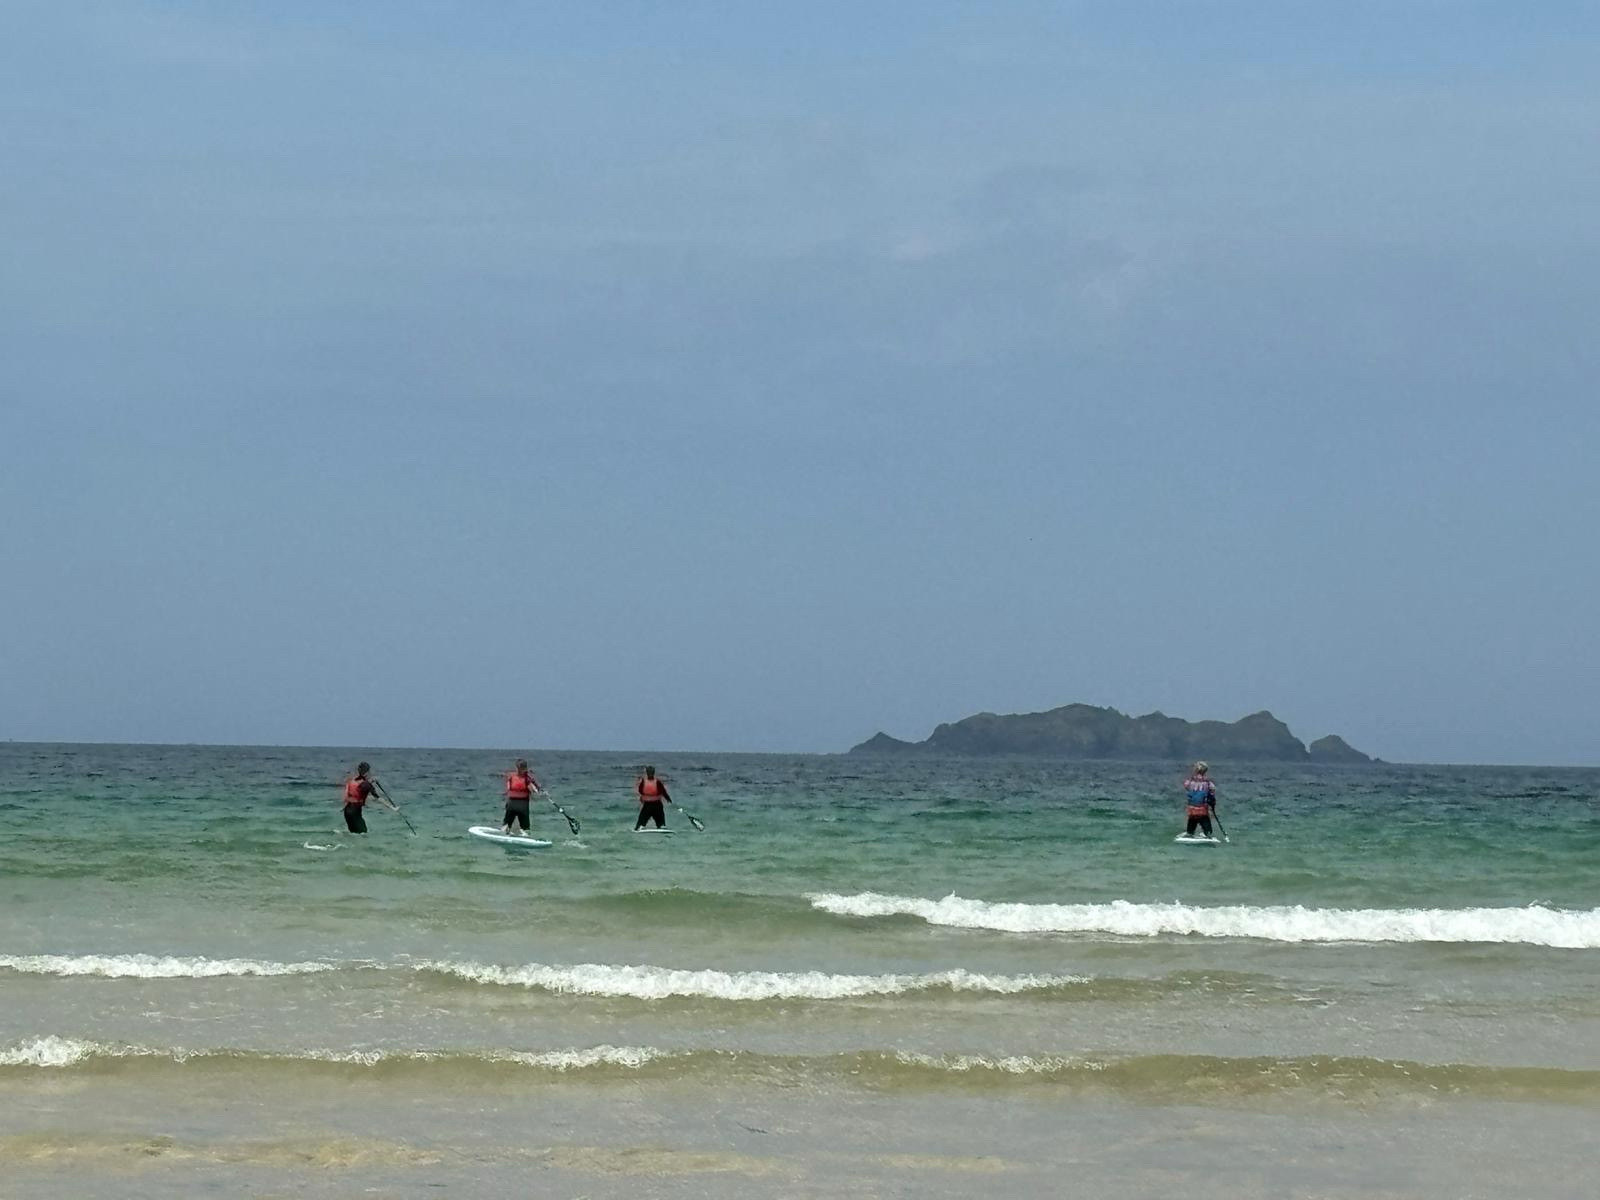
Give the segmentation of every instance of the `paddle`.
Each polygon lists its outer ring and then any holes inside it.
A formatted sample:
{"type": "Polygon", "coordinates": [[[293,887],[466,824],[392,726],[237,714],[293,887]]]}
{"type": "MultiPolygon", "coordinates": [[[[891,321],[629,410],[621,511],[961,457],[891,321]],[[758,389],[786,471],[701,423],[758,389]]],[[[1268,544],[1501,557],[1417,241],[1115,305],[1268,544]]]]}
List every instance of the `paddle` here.
{"type": "Polygon", "coordinates": [[[1227,835],[1214,806],[1211,811],[1211,818],[1216,823],[1218,830],[1222,835],[1222,838],[1225,843],[1231,843],[1231,839],[1227,835]]]}
{"type": "Polygon", "coordinates": [[[579,823],[576,819],[566,812],[564,808],[546,793],[542,793],[560,815],[564,817],[569,825],[572,834],[575,836],[579,833],[579,823]]]}
{"type": "Polygon", "coordinates": [[[378,781],[374,780],[372,782],[375,790],[396,814],[400,816],[415,837],[417,832],[409,820],[400,810],[399,806],[395,803],[378,781]]]}

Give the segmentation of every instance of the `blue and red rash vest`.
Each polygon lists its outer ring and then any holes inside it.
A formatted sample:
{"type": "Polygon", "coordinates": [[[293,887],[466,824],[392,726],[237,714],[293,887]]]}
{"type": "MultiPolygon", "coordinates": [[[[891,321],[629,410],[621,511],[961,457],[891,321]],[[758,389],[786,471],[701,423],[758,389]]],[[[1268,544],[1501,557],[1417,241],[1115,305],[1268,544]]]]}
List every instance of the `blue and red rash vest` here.
{"type": "Polygon", "coordinates": [[[366,780],[358,777],[352,777],[345,783],[345,803],[349,805],[364,806],[367,793],[366,787],[371,787],[366,780]]]}
{"type": "Polygon", "coordinates": [[[1186,780],[1184,786],[1187,797],[1187,814],[1191,816],[1203,816],[1208,815],[1210,805],[1215,801],[1215,785],[1207,778],[1195,776],[1186,780]]]}
{"type": "Polygon", "coordinates": [[[659,779],[647,779],[641,778],[638,783],[637,788],[641,801],[659,800],[662,793],[662,787],[659,779]]]}
{"type": "Polygon", "coordinates": [[[506,798],[512,800],[528,800],[531,796],[534,784],[532,774],[520,774],[515,771],[506,776],[506,785],[505,790],[506,798]]]}

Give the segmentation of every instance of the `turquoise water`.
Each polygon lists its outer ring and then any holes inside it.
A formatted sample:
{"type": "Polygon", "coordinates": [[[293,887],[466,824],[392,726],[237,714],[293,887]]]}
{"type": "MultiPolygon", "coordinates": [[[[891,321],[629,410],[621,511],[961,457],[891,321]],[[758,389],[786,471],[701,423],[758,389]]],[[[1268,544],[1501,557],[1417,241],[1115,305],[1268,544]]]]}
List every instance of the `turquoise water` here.
{"type": "Polygon", "coordinates": [[[635,755],[559,753],[532,756],[546,788],[582,825],[576,837],[549,805],[533,807],[547,850],[507,850],[466,836],[467,824],[498,823],[500,781],[516,754],[477,751],[35,746],[0,746],[0,1085],[31,1103],[61,1079],[105,1097],[136,1080],[143,1096],[178,1098],[206,1089],[381,1088],[385,1102],[479,1089],[634,1087],[796,1089],[811,1097],[996,1097],[1044,1107],[1094,1097],[1125,1103],[1366,1107],[1436,1102],[1600,1106],[1600,870],[1600,771],[1437,767],[1310,768],[1214,763],[1228,846],[1178,847],[1183,765],[671,754],[653,759],[702,833],[669,807],[675,837],[633,836],[635,755]],[[413,825],[372,810],[365,839],[342,833],[339,785],[356,758],[367,758],[413,825]]]}

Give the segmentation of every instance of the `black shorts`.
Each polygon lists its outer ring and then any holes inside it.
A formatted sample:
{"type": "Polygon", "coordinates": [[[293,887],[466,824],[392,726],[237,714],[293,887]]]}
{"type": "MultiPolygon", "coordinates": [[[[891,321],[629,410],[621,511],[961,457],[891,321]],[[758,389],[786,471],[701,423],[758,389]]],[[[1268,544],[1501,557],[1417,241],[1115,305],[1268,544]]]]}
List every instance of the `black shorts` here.
{"type": "Polygon", "coordinates": [[[657,827],[664,827],[664,801],[658,800],[646,800],[641,802],[639,814],[635,829],[642,828],[649,820],[653,820],[657,827]]]}
{"type": "Polygon", "coordinates": [[[519,823],[524,832],[530,830],[530,801],[526,799],[507,799],[505,807],[505,811],[502,823],[507,828],[511,827],[514,822],[519,823]]]}
{"type": "Polygon", "coordinates": [[[343,813],[348,831],[352,833],[366,833],[367,829],[363,814],[364,806],[360,804],[348,803],[344,805],[343,813]]]}

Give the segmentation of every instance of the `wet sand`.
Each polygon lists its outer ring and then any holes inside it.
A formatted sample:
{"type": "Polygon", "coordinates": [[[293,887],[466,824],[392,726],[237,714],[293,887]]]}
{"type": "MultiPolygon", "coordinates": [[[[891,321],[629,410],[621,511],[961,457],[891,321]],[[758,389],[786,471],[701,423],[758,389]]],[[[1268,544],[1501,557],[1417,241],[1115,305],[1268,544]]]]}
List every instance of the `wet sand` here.
{"type": "Polygon", "coordinates": [[[453,1196],[469,1198],[520,1195],[618,1198],[1077,1196],[1120,1198],[1175,1196],[1204,1200],[1515,1197],[1550,1200],[1591,1196],[1592,1107],[1413,1098],[1367,1106],[1339,1102],[1202,1108],[1074,1098],[984,1096],[954,1091],[887,1094],[841,1089],[679,1087],[667,1082],[412,1091],[370,1083],[333,1082],[311,1094],[217,1077],[196,1088],[153,1094],[129,1080],[9,1080],[0,1085],[0,1198],[114,1196],[138,1200],[202,1193],[257,1197],[453,1196]]]}

